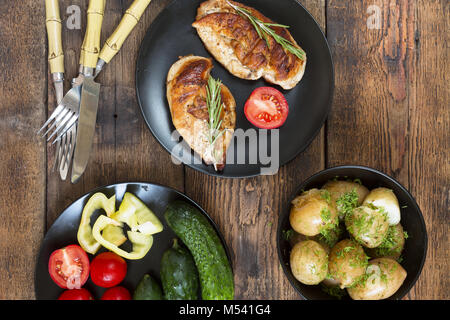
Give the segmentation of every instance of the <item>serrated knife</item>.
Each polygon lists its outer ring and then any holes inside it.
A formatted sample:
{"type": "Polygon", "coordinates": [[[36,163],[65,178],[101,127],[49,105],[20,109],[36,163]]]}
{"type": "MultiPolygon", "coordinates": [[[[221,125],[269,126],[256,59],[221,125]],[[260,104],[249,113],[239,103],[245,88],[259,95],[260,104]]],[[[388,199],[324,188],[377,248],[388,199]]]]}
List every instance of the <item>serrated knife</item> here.
{"type": "Polygon", "coordinates": [[[84,80],[81,96],[81,100],[76,143],[71,179],[72,183],[76,183],[85,171],[92,148],[93,139],[95,130],[100,89],[100,84],[93,81],[105,64],[110,62],[120,49],[128,36],[140,19],[143,13],[148,6],[151,0],[135,0],[125,13],[119,24],[113,33],[107,40],[98,56],[93,57],[92,61],[89,61],[89,67],[95,67],[95,74],[91,72],[84,80]],[[95,58],[95,62],[92,66],[92,64],[95,58]]]}

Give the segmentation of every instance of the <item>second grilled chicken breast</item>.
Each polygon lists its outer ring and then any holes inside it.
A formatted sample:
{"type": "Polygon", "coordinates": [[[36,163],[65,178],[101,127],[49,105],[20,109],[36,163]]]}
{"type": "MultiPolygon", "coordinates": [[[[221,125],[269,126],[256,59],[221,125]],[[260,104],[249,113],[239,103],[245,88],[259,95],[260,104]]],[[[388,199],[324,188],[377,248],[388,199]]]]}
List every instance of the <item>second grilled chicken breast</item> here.
{"type": "MultiPolygon", "coordinates": [[[[293,54],[284,50],[273,38],[269,36],[269,47],[264,39],[260,38],[255,28],[248,19],[239,15],[234,8],[230,6],[226,0],[209,0],[202,3],[198,8],[196,20],[193,25],[208,50],[227,70],[237,77],[250,80],[255,80],[262,77],[268,82],[279,85],[285,89],[291,89],[296,86],[304,74],[306,62],[306,54],[303,61],[293,54]]],[[[228,1],[234,5],[246,9],[254,16],[264,22],[275,23],[255,9],[233,1],[228,1]]],[[[295,46],[300,48],[291,35],[285,28],[277,27],[271,27],[276,33],[289,41],[295,46]]]]}
{"type": "Polygon", "coordinates": [[[236,104],[234,98],[229,90],[225,85],[221,84],[221,100],[223,107],[220,119],[222,121],[220,129],[222,133],[213,145],[211,143],[211,134],[209,126],[210,114],[209,116],[207,101],[207,88],[210,72],[213,67],[211,59],[198,56],[187,56],[181,58],[173,64],[168,73],[167,80],[167,97],[169,104],[173,124],[179,133],[187,143],[197,154],[201,156],[205,163],[209,165],[214,165],[215,169],[219,171],[225,167],[226,150],[231,141],[234,131],[236,120],[236,115],[235,110],[236,104]]]}

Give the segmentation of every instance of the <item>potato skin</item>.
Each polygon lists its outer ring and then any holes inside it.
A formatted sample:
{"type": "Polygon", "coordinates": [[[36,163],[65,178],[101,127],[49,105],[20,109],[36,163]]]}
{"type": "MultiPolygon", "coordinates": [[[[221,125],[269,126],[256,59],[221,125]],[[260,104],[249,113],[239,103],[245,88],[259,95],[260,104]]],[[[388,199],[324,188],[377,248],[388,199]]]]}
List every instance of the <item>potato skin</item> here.
{"type": "Polygon", "coordinates": [[[289,218],[291,226],[298,233],[308,236],[314,236],[319,234],[323,228],[327,228],[328,225],[332,226],[337,225],[338,221],[337,213],[323,191],[315,188],[314,188],[296,197],[292,202],[292,205],[289,218]]]}
{"type": "Polygon", "coordinates": [[[383,257],[387,258],[391,258],[395,260],[399,259],[403,250],[405,242],[405,234],[402,226],[400,223],[394,226],[389,226],[389,228],[385,238],[381,244],[381,245],[375,248],[366,249],[368,254],[371,258],[379,258],[383,257]]]}
{"type": "Polygon", "coordinates": [[[318,243],[312,240],[305,240],[297,243],[292,249],[290,256],[290,264],[291,270],[295,278],[302,283],[308,285],[314,285],[318,284],[325,279],[328,271],[328,255],[326,250],[318,243]]]}
{"type": "Polygon", "coordinates": [[[380,245],[388,232],[389,224],[385,213],[372,206],[367,206],[363,205],[354,209],[351,213],[346,215],[345,224],[349,233],[359,242],[368,248],[374,248],[380,245]]]}
{"type": "Polygon", "coordinates": [[[342,289],[353,285],[362,278],[365,273],[368,259],[361,245],[354,240],[344,239],[336,244],[330,251],[328,268],[330,277],[337,281],[342,289]]]}
{"type": "Polygon", "coordinates": [[[394,294],[402,285],[407,275],[407,273],[399,263],[390,258],[378,258],[370,261],[367,269],[366,276],[367,276],[366,280],[359,283],[355,286],[351,288],[346,288],[351,298],[355,300],[379,300],[388,298],[394,294]]]}
{"type": "Polygon", "coordinates": [[[357,206],[361,205],[366,197],[369,193],[369,189],[361,184],[356,182],[337,180],[330,180],[321,188],[329,191],[331,199],[332,204],[335,209],[338,213],[341,220],[345,217],[341,207],[337,202],[340,197],[347,193],[352,192],[354,189],[358,197],[357,198],[357,206]]]}
{"type": "Polygon", "coordinates": [[[388,218],[389,225],[395,225],[399,223],[401,218],[400,209],[397,197],[391,189],[381,187],[371,190],[370,192],[364,200],[363,204],[368,204],[370,203],[377,207],[383,208],[387,214],[388,218]]]}

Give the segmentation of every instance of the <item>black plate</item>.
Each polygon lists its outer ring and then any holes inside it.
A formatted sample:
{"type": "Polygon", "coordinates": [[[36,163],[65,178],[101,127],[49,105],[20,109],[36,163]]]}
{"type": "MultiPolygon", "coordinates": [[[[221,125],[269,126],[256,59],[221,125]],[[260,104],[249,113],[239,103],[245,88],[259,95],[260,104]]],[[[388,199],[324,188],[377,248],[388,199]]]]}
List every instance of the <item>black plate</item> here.
{"type": "MultiPolygon", "coordinates": [[[[379,187],[384,187],[392,189],[398,199],[401,210],[401,224],[409,236],[405,243],[405,247],[402,253],[403,261],[400,263],[407,272],[407,276],[403,284],[396,293],[389,298],[395,300],[400,299],[406,295],[418,279],[425,261],[427,249],[427,233],[425,223],[420,209],[412,196],[401,184],[391,177],[381,172],[371,168],[360,166],[341,166],[339,167],[329,168],[315,174],[301,184],[285,206],[285,208],[279,219],[277,234],[277,248],[280,261],[286,275],[291,284],[302,297],[309,300],[333,299],[333,297],[327,294],[317,285],[305,285],[296,280],[291,271],[289,263],[289,258],[291,247],[289,243],[284,236],[284,231],[291,229],[289,221],[289,216],[291,205],[291,201],[304,190],[308,190],[312,188],[320,188],[328,181],[336,177],[344,179],[355,179],[359,178],[364,186],[370,190],[379,187]]],[[[345,298],[349,299],[348,294],[345,298]]]]}
{"type": "MultiPolygon", "coordinates": [[[[71,244],[77,244],[77,232],[83,207],[91,196],[97,192],[102,192],[109,197],[116,193],[117,209],[125,192],[131,192],[142,200],[155,214],[163,224],[164,230],[154,236],[153,246],[145,257],[139,260],[127,260],[128,271],[125,279],[121,284],[132,293],[146,272],[159,280],[160,262],[164,251],[171,247],[176,236],[167,224],[163,215],[168,204],[175,200],[183,200],[198,208],[200,212],[206,216],[221,239],[231,265],[231,261],[228,249],[216,225],[202,208],[189,198],[177,191],[170,188],[149,183],[121,183],[96,189],[80,198],[65,209],[47,232],[42,244],[38,258],[35,273],[35,287],[36,299],[56,299],[64,291],[51,280],[48,271],[48,261],[51,253],[55,250],[71,244]]],[[[92,293],[95,299],[100,299],[105,289],[96,286],[89,278],[84,287],[92,293]]],[[[91,261],[94,256],[88,255],[91,261]]],[[[99,252],[106,251],[102,248],[99,252]]]]}
{"type": "MultiPolygon", "coordinates": [[[[331,54],[325,37],[316,21],[302,5],[294,0],[250,0],[241,2],[255,8],[274,21],[291,26],[289,30],[295,39],[307,54],[306,70],[302,80],[294,89],[287,91],[276,85],[272,85],[284,93],[290,107],[288,119],[280,129],[279,156],[280,167],[291,160],[308,146],[317,134],[325,121],[331,106],[334,86],[334,74],[331,54]]],[[[207,57],[211,57],[194,29],[191,25],[195,19],[197,9],[202,0],[175,0],[164,9],[151,25],[142,43],[137,61],[136,76],[137,97],[145,120],[153,135],[169,153],[179,143],[170,136],[175,129],[172,123],[166,96],[166,78],[171,65],[181,56],[192,54],[207,57]]],[[[212,76],[220,79],[228,86],[236,100],[236,127],[245,130],[254,128],[246,118],[243,111],[245,102],[255,88],[263,86],[272,86],[263,80],[253,81],[242,80],[235,77],[213,59],[214,66],[212,76]]],[[[266,167],[263,160],[251,165],[247,151],[245,164],[227,164],[222,174],[215,172],[212,166],[207,166],[203,163],[194,165],[190,147],[184,147],[189,160],[189,166],[204,173],[226,177],[246,177],[259,175],[262,167],[266,167]]],[[[246,139],[242,144],[248,151],[249,143],[246,139]]],[[[240,149],[235,140],[235,151],[240,149]]]]}

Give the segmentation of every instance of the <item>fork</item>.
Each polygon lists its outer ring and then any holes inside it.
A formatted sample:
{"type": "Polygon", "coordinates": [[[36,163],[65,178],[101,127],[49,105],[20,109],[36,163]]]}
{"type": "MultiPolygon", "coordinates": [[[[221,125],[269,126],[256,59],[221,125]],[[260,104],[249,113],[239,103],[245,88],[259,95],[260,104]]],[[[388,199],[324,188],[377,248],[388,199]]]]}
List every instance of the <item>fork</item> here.
{"type": "MultiPolygon", "coordinates": [[[[60,104],[63,98],[64,65],[64,56],[62,46],[61,35],[62,25],[59,11],[59,4],[58,0],[45,0],[46,16],[46,25],[49,48],[49,54],[48,59],[53,82],[55,89],[56,100],[58,105],[60,104]]],[[[53,170],[58,167],[62,158],[66,151],[65,139],[57,142],[55,161],[53,168],[53,170]]],[[[54,115],[50,116],[56,119],[56,114],[60,113],[55,110],[54,115]]],[[[40,132],[44,128],[41,128],[40,132]]]]}

